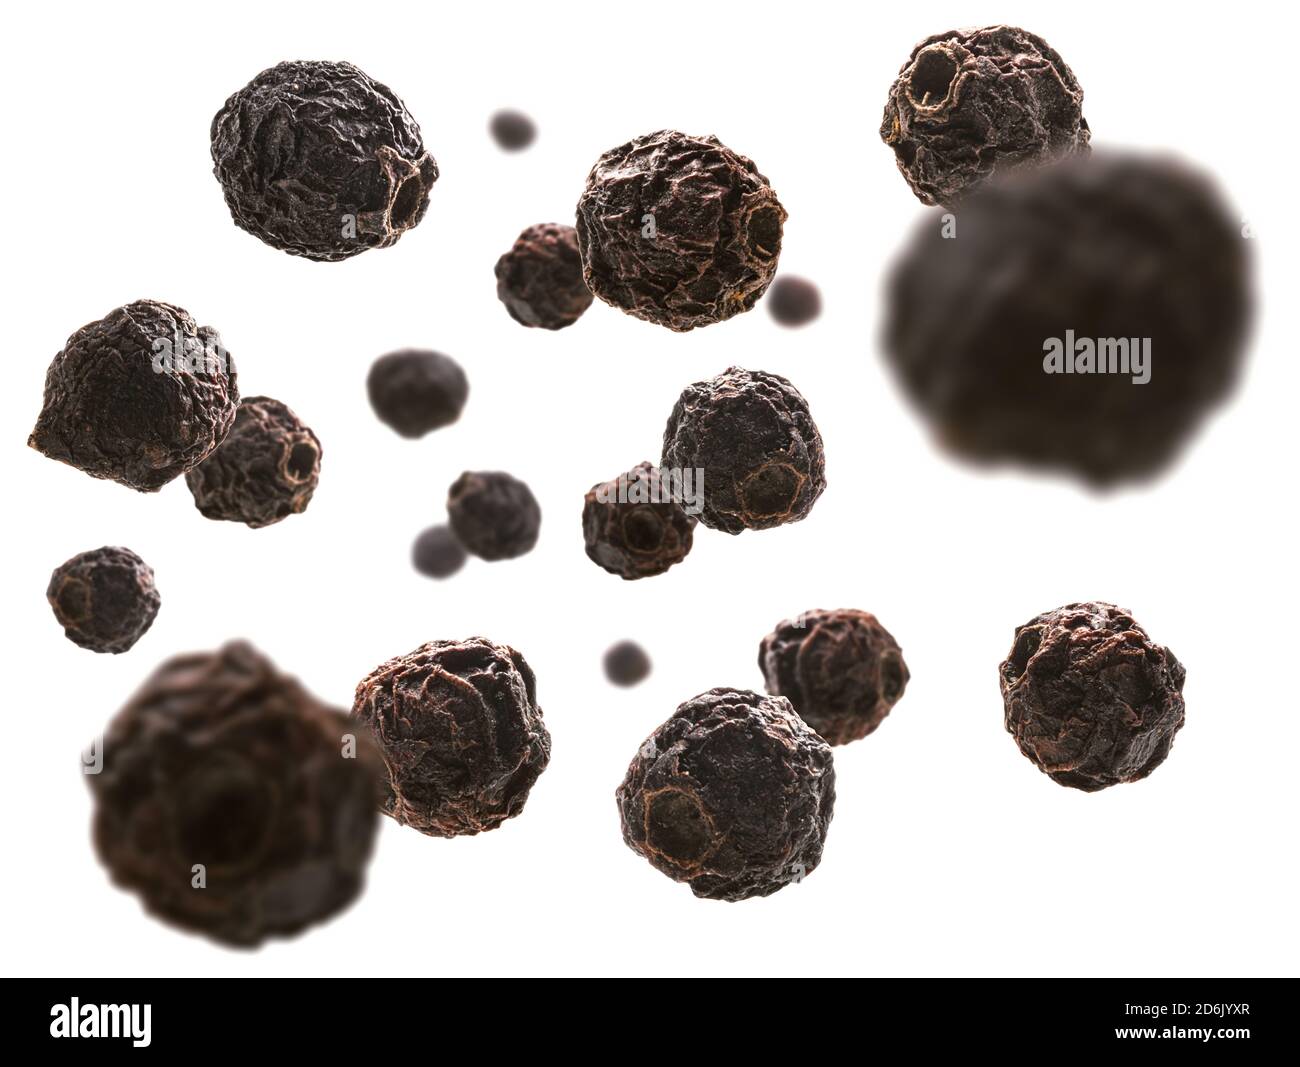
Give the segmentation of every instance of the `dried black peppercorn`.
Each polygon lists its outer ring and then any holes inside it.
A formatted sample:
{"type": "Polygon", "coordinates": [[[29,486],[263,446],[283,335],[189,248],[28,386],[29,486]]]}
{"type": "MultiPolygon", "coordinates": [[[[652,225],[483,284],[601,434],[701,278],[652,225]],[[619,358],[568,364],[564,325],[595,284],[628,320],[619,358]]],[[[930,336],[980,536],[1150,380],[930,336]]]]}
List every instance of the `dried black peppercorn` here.
{"type": "Polygon", "coordinates": [[[897,375],[946,448],[969,459],[1063,470],[1098,486],[1151,476],[1171,461],[1208,411],[1228,394],[1236,379],[1250,315],[1248,244],[1210,179],[1169,158],[1102,152],[988,186],[963,204],[953,240],[939,218],[926,220],[894,268],[889,282],[884,347],[897,375]]]}
{"type": "Polygon", "coordinates": [[[616,795],[626,844],[667,876],[688,883],[696,896],[732,901],[769,895],[810,873],[820,861],[834,802],[834,772],[831,748],[796,715],[787,699],[719,687],[687,701],[644,742],[616,795]]]}
{"type": "Polygon", "coordinates": [[[469,387],[465,372],[454,359],[434,351],[406,349],[380,356],[372,365],[367,378],[367,391],[372,406],[378,418],[403,437],[416,438],[453,423],[459,418],[468,397],[469,387]]]}
{"type": "Polygon", "coordinates": [[[412,551],[412,562],[418,572],[429,577],[440,579],[449,577],[459,571],[466,561],[468,554],[447,525],[436,525],[423,531],[415,541],[412,551]]]}
{"type": "Polygon", "coordinates": [[[381,808],[398,822],[439,838],[473,834],[496,828],[522,811],[530,790],[550,760],[550,737],[537,704],[535,677],[520,652],[480,637],[459,641],[435,641],[377,667],[357,688],[352,714],[372,731],[383,753],[388,771],[388,786],[381,808]]]}
{"type": "Polygon", "coordinates": [[[363,731],[354,737],[348,716],[323,704],[246,643],[234,642],[215,652],[184,655],[168,660],[151,676],[111,722],[104,739],[102,770],[86,776],[95,799],[94,839],[100,856],[116,884],[140,894],[148,911],[167,921],[233,945],[252,946],[271,936],[293,934],[345,908],[360,893],[378,821],[375,809],[383,765],[363,731]]]}
{"type": "Polygon", "coordinates": [[[540,507],[529,486],[508,473],[487,471],[473,472],[466,471],[454,482],[448,491],[447,508],[451,527],[456,537],[469,552],[487,561],[497,561],[519,557],[532,550],[538,540],[541,518],[540,507]]]}
{"type": "Polygon", "coordinates": [[[825,464],[822,440],[804,399],[788,380],[777,375],[733,367],[713,379],[696,383],[683,391],[670,416],[664,435],[662,469],[701,472],[703,505],[699,518],[706,526],[738,535],[743,529],[766,529],[805,518],[825,488],[825,464]]]}
{"type": "Polygon", "coordinates": [[[803,278],[783,275],[774,281],[765,299],[765,304],[774,320],[781,325],[789,327],[803,326],[815,320],[821,313],[822,304],[820,291],[813,283],[803,278]]]}
{"type": "Polygon", "coordinates": [[[536,136],[536,126],[528,116],[518,111],[510,110],[502,110],[493,114],[489,123],[489,131],[500,148],[509,151],[519,151],[531,145],[536,136]]]}
{"type": "Polygon", "coordinates": [[[235,369],[216,330],[199,326],[184,309],[154,301],[137,301],[75,331],[49,366],[45,382],[44,405],[28,443],[47,457],[69,464],[94,477],[110,479],[143,492],[155,491],[205,458],[224,437],[234,421],[238,399],[235,369]]]}
{"type": "Polygon", "coordinates": [[[1089,150],[1090,130],[1081,112],[1083,92],[1068,65],[1041,37],[1014,27],[996,26],[970,31],[950,31],[929,37],[916,47],[891,88],[880,131],[883,141],[893,149],[898,167],[917,197],[927,204],[952,205],[997,172],[1030,163],[1041,163],[1089,150]]]}
{"type": "Polygon", "coordinates": [[[289,61],[264,71],[227,100],[211,124],[211,152],[216,173],[235,223],[273,247],[317,261],[337,261],[392,244],[424,218],[431,188],[439,175],[437,164],[424,147],[418,125],[393,91],[347,62],[289,61]]]}
{"type": "Polygon", "coordinates": [[[322,450],[316,435],[284,404],[270,397],[250,397],[241,401],[232,430],[213,453],[185,476],[198,509],[206,518],[244,523],[253,529],[268,526],[307,509],[319,479],[322,450]]]}
{"type": "Polygon", "coordinates": [[[1042,614],[1017,629],[1011,651],[999,670],[1006,725],[1024,755],[1059,784],[1090,792],[1144,778],[1166,759],[1176,733],[1184,724],[1184,667],[1168,649],[1154,643],[1128,612],[1105,602],[1074,603],[1042,614]]]}
{"type": "Polygon", "coordinates": [[[807,611],[794,620],[785,620],[761,642],[758,661],[765,678],[768,693],[787,697],[800,717],[831,745],[844,744],[867,736],[877,728],[903,694],[910,675],[897,642],[872,614],[857,609],[807,611]]]}
{"type": "Polygon", "coordinates": [[[621,687],[635,686],[649,676],[652,666],[649,656],[641,646],[631,641],[622,641],[610,647],[604,655],[603,664],[606,676],[610,682],[621,687]]]}
{"type": "Polygon", "coordinates": [[[686,557],[692,547],[695,518],[686,512],[669,478],[663,477],[650,462],[643,463],[609,482],[596,484],[585,496],[582,520],[587,556],[607,571],[630,580],[661,574],[686,557]]]}
{"type": "Polygon", "coordinates": [[[79,646],[101,653],[122,653],[128,651],[152,625],[160,606],[160,598],[155,585],[153,570],[135,553],[125,548],[108,546],[78,554],[53,571],[47,590],[47,598],[67,637],[79,646]]]}
{"type": "Polygon", "coordinates": [[[548,223],[530,226],[521,233],[510,250],[501,256],[496,265],[497,294],[514,320],[525,326],[557,330],[573,324],[593,302],[593,296],[583,279],[581,259],[578,253],[576,231],[571,227],[548,223]]]}
{"type": "Polygon", "coordinates": [[[639,138],[604,153],[592,168],[577,209],[577,232],[587,286],[602,300],[634,316],[680,332],[715,323],[751,308],[770,284],[777,266],[786,211],[752,161],[731,151],[715,137],[694,137],[665,129],[639,138]]]}

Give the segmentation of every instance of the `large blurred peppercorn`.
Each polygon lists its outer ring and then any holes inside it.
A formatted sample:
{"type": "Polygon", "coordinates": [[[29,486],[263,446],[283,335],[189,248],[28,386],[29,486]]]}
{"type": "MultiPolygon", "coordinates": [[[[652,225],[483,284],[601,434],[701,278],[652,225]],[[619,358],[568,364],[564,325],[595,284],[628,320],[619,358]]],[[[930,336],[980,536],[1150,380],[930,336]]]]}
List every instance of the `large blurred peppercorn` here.
{"type": "Polygon", "coordinates": [[[695,519],[682,508],[682,498],[669,477],[665,477],[648,461],[608,482],[597,484],[586,494],[582,517],[586,554],[605,570],[629,580],[661,574],[685,558],[692,546],[695,519]]]}
{"type": "Polygon", "coordinates": [[[796,715],[785,697],[762,696],[747,690],[715,688],[686,702],[644,742],[616,793],[625,843],[665,875],[688,884],[698,897],[733,901],[771,894],[810,873],[819,864],[834,802],[834,772],[831,748],[796,715]]]}
{"type": "Polygon", "coordinates": [[[713,379],[696,383],[683,391],[672,412],[665,431],[661,469],[696,473],[702,489],[703,507],[699,518],[706,526],[738,535],[743,529],[766,529],[805,518],[825,488],[825,463],[822,440],[804,399],[788,380],[777,375],[733,367],[713,379]]]}
{"type": "Polygon", "coordinates": [[[918,198],[927,204],[953,205],[996,172],[1031,163],[1041,163],[1088,150],[1090,132],[1081,112],[1083,92],[1068,65],[1042,38],[1019,28],[996,26],[976,30],[950,31],[932,36],[916,47],[891,88],[880,131],[883,141],[894,150],[897,166],[918,198]]]}
{"type": "Polygon", "coordinates": [[[989,186],[964,203],[951,240],[939,218],[928,218],[891,272],[884,347],[898,377],[945,447],[974,461],[1007,461],[1067,471],[1097,486],[1150,476],[1171,461],[1210,408],[1221,402],[1237,379],[1250,308],[1248,244],[1210,179],[1171,159],[1134,154],[1095,153],[1090,159],[1068,162],[989,186]]]}
{"type": "Polygon", "coordinates": [[[378,418],[403,437],[415,439],[457,421],[467,400],[469,387],[465,372],[454,359],[435,351],[406,349],[389,353],[375,360],[368,374],[367,389],[371,404],[378,418]]]}
{"type": "Polygon", "coordinates": [[[751,308],[770,284],[777,266],[786,211],[752,161],[731,151],[715,137],[693,137],[668,129],[637,138],[603,154],[591,170],[577,209],[577,233],[587,285],[596,296],[631,315],[680,331],[719,322],[751,308]]]}
{"type": "Polygon", "coordinates": [[[831,745],[844,744],[864,737],[875,730],[902,696],[910,675],[897,642],[873,615],[862,610],[809,610],[794,620],[784,621],[760,643],[759,665],[764,674],[768,693],[787,697],[800,717],[831,745]]]}
{"type": "Polygon", "coordinates": [[[510,250],[501,256],[496,265],[497,294],[513,319],[525,326],[557,330],[574,324],[592,303],[594,297],[584,282],[575,229],[570,227],[549,223],[530,226],[521,233],[510,250]]]}
{"type": "Polygon", "coordinates": [[[47,598],[67,637],[78,645],[96,652],[117,654],[128,651],[152,625],[160,606],[160,598],[155,586],[153,570],[133,551],[119,547],[104,547],[73,556],[53,572],[47,590],[47,598]]]}
{"type": "Polygon", "coordinates": [[[485,471],[474,472],[466,471],[454,482],[448,491],[447,506],[450,525],[458,540],[469,552],[487,561],[497,561],[519,557],[532,550],[538,540],[541,518],[540,507],[529,486],[508,473],[485,471]]]}
{"type": "Polygon", "coordinates": [[[360,893],[378,821],[375,808],[383,767],[364,732],[355,737],[346,715],[319,702],[247,644],[235,641],[216,652],[177,656],[161,665],[111,722],[104,739],[102,770],[86,776],[95,799],[94,841],[116,884],[140,894],[147,910],[163,919],[227,943],[251,947],[270,936],[293,934],[338,912],[360,893]]]}
{"type": "Polygon", "coordinates": [[[211,123],[211,152],[216,173],[235,223],[275,248],[318,261],[340,261],[371,248],[388,247],[424,217],[431,187],[440,175],[435,161],[424,148],[418,124],[392,91],[347,62],[289,61],[266,70],[226,101],[211,123]]]}
{"type": "Polygon", "coordinates": [[[316,435],[283,403],[268,397],[251,397],[241,401],[233,428],[218,448],[203,462],[187,474],[186,480],[199,511],[209,519],[241,522],[253,528],[266,527],[305,510],[318,483],[322,450],[316,435]]]}
{"type": "Polygon", "coordinates": [[[1128,612],[1104,602],[1074,603],[1042,614],[1017,629],[1012,648],[999,670],[1006,725],[1024,755],[1059,784],[1090,792],[1144,778],[1166,759],[1177,731],[1184,725],[1184,667],[1168,649],[1154,643],[1128,612]]]}
{"type": "Polygon", "coordinates": [[[178,307],[146,299],[120,308],[75,332],[47,368],[43,408],[28,443],[48,457],[69,464],[97,478],[108,478],[143,492],[155,491],[205,458],[224,437],[234,421],[238,399],[235,370],[216,330],[198,326],[188,312],[178,307]]]}
{"type": "Polygon", "coordinates": [[[381,665],[358,685],[352,714],[373,732],[384,754],[389,779],[382,809],[399,823],[441,838],[492,830],[522,811],[530,790],[550,760],[550,737],[537,704],[535,677],[520,652],[480,637],[459,641],[433,641],[381,665]]]}

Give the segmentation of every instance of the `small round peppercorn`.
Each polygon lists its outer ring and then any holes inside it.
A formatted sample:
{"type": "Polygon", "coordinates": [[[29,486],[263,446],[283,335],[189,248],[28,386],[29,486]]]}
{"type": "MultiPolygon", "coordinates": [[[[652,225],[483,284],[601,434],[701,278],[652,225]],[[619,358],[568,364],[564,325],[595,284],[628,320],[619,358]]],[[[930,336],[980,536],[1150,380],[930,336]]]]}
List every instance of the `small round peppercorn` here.
{"type": "Polygon", "coordinates": [[[239,399],[236,371],[215,329],[198,326],[187,311],[172,305],[146,299],[117,309],[73,334],[47,370],[43,407],[28,443],[46,456],[75,467],[96,478],[111,479],[142,492],[153,492],[202,461],[226,435],[234,420],[239,399]]]}
{"type": "Polygon", "coordinates": [[[216,652],[182,655],[164,662],[108,725],[100,773],[86,775],[95,802],[94,841],[116,885],[139,893],[147,910],[164,920],[228,944],[251,947],[271,936],[289,936],[342,910],[361,892],[378,822],[376,806],[383,769],[376,750],[342,712],[323,704],[244,642],[232,642],[216,652]]]}
{"type": "Polygon", "coordinates": [[[840,745],[865,737],[876,729],[901,697],[910,676],[897,642],[873,615],[862,610],[809,610],[793,620],[784,621],[761,642],[758,660],[769,694],[786,696],[800,717],[831,745],[840,745]]]}
{"type": "Polygon", "coordinates": [[[352,714],[373,733],[384,755],[389,781],[381,809],[398,822],[432,836],[450,837],[492,830],[522,811],[530,790],[550,760],[550,737],[537,704],[535,677],[522,655],[513,649],[478,637],[459,641],[433,641],[381,665],[358,685],[352,714]]]}
{"type": "Polygon", "coordinates": [[[465,372],[454,359],[434,351],[406,349],[383,355],[373,363],[368,375],[367,388],[371,404],[379,419],[403,437],[414,439],[457,421],[467,400],[469,387],[465,372]]]}
{"type": "Polygon", "coordinates": [[[1043,613],[1017,629],[1011,651],[999,670],[1006,725],[1024,755],[1057,783],[1089,792],[1145,778],[1166,759],[1177,731],[1184,725],[1184,668],[1170,650],[1154,643],[1128,612],[1103,602],[1082,602],[1043,613]]]}
{"type": "Polygon", "coordinates": [[[738,535],[743,529],[766,529],[805,518],[825,488],[825,463],[822,440],[802,395],[784,377],[733,367],[713,379],[696,383],[682,392],[665,429],[661,469],[698,472],[702,482],[703,507],[698,519],[711,528],[738,535]]]}
{"type": "Polygon", "coordinates": [[[504,150],[513,152],[528,148],[535,139],[537,131],[534,121],[523,113],[515,110],[502,110],[493,114],[489,123],[489,130],[494,141],[504,150]]]}
{"type": "Polygon", "coordinates": [[[306,509],[318,484],[322,452],[318,437],[286,405],[275,399],[258,396],[242,400],[231,432],[211,455],[185,476],[199,512],[209,519],[240,522],[254,529],[269,526],[306,509]]]}
{"type": "Polygon", "coordinates": [[[586,494],[582,518],[587,556],[608,572],[630,580],[661,574],[686,557],[692,547],[695,518],[687,513],[679,502],[669,479],[661,477],[657,468],[647,461],[615,479],[595,486],[586,494]]]}
{"type": "Polygon", "coordinates": [[[530,226],[521,233],[510,250],[501,256],[496,265],[497,294],[514,320],[525,326],[557,330],[573,324],[593,302],[593,296],[583,280],[581,262],[577,247],[576,233],[572,227],[548,223],[530,226]]]}
{"type": "Polygon", "coordinates": [[[650,675],[652,665],[649,656],[641,646],[631,641],[622,641],[610,647],[604,655],[603,663],[606,676],[610,682],[621,687],[634,687],[650,675]]]}
{"type": "Polygon", "coordinates": [[[137,554],[126,548],[108,546],[76,555],[53,571],[47,590],[47,598],[67,637],[77,645],[101,653],[122,653],[128,651],[152,625],[160,606],[160,597],[155,587],[154,572],[137,554]]]}
{"type": "Polygon", "coordinates": [[[809,874],[819,864],[835,801],[832,749],[796,715],[786,698],[760,695],[747,690],[717,688],[687,701],[643,743],[616,795],[625,843],[664,874],[689,884],[696,896],[733,901],[771,894],[809,874]]]}
{"type": "Polygon", "coordinates": [[[508,473],[487,471],[473,472],[466,471],[454,482],[448,491],[447,508],[451,527],[456,537],[469,552],[484,560],[495,561],[516,558],[531,551],[538,540],[541,518],[540,507],[529,486],[508,473]]]}
{"type": "Polygon", "coordinates": [[[431,578],[444,579],[456,573],[463,567],[468,554],[447,525],[437,525],[428,528],[421,533],[413,545],[412,558],[415,569],[420,573],[431,578]]]}
{"type": "Polygon", "coordinates": [[[591,171],[577,209],[577,232],[587,286],[600,299],[636,317],[682,332],[719,322],[752,308],[771,282],[777,266],[786,212],[754,162],[731,151],[715,137],[694,137],[667,129],[634,139],[601,155],[591,171]]]}
{"type": "Polygon", "coordinates": [[[822,304],[820,291],[813,283],[803,278],[783,275],[774,281],[764,301],[773,319],[782,326],[797,327],[810,323],[820,315],[822,304]]]}

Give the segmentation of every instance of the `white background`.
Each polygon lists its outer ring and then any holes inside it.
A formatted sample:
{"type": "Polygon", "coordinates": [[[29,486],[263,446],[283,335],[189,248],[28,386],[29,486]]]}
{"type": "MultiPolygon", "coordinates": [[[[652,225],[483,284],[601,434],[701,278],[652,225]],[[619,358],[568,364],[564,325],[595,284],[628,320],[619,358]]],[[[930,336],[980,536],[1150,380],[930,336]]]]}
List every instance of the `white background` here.
{"type": "Polygon", "coordinates": [[[5,35],[4,112],[3,594],[3,971],[21,974],[122,975],[528,974],[1241,975],[1297,972],[1296,893],[1295,404],[1292,82],[1281,4],[1151,8],[1134,4],[710,5],[286,4],[27,6],[5,35]],[[876,133],[887,89],[916,40],[948,28],[996,22],[1026,25],[1060,51],[1080,79],[1095,142],[1170,147],[1212,170],[1255,232],[1261,310],[1244,385],[1172,471],[1153,486],[1098,497],[1063,480],[975,472],[937,454],[885,371],[877,348],[882,273],[921,211],[876,133]],[[165,656],[247,636],[318,694],[343,707],[370,668],[429,639],[475,634],[517,646],[534,667],[555,753],[521,817],[481,837],[440,841],[385,821],[363,898],[329,924],[255,952],[230,951],[156,923],[108,880],[89,846],[90,803],[77,753],[165,656]],[[700,901],[623,846],[612,794],[642,739],[684,699],[715,685],[761,688],[756,646],[775,623],[812,606],[875,611],[902,644],[913,677],[904,699],[873,737],[835,751],[839,796],[822,866],[802,884],[744,904],[700,901]],[[781,267],[822,287],[826,312],[805,330],[781,330],[764,309],[681,337],[596,303],[577,325],[557,333],[519,328],[495,299],[493,263],[528,223],[571,220],[586,173],[602,150],[662,126],[716,135],[757,162],[789,211],[781,267]],[[153,496],[87,477],[25,448],[48,363],[73,329],[144,296],[178,303],[221,332],[240,369],[242,392],[284,399],[324,442],[323,481],[307,513],[262,531],[201,519],[181,478],[153,496]],[[309,263],[271,249],[232,225],[210,165],[207,127],[225,98],[266,67],[287,58],[349,59],[404,97],[442,171],[425,221],[393,247],[340,264],[309,263]],[[734,538],[700,527],[691,557],[663,577],[626,584],[586,560],[578,520],[585,489],[658,454],[663,425],[680,388],[736,364],[787,375],[806,396],[826,442],[829,488],[806,522],[734,538]],[[1168,761],[1147,781],[1090,795],[1056,786],[1022,757],[1003,727],[996,671],[1020,622],[1076,598],[1118,601],[1187,664],[1187,720],[1168,761]],[[538,549],[514,563],[472,563],[445,584],[417,577],[407,559],[414,534],[442,517],[445,488],[463,468],[510,470],[534,486],[545,515],[538,549]],[[127,544],[154,566],[163,606],[154,627],[128,655],[99,657],[65,641],[43,597],[50,571],[76,551],[127,544]],[[403,441],[372,417],[363,383],[372,358],[400,346],[436,347],[462,362],[473,385],[463,420],[418,442],[403,441]],[[604,682],[601,653],[624,636],[642,641],[656,662],[650,681],[624,692],[604,682]],[[489,140],[485,123],[498,106],[526,109],[541,127],[532,150],[507,156],[489,140]]]}

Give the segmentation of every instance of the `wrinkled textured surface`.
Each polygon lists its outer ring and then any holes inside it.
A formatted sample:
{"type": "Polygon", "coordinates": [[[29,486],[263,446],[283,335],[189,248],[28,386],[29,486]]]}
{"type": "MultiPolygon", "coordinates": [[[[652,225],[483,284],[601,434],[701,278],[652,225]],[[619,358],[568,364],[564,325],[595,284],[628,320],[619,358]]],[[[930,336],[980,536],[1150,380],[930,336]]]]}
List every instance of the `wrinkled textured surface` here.
{"type": "Polygon", "coordinates": [[[108,546],[75,555],[54,571],[47,589],[47,598],[67,637],[78,645],[96,652],[117,654],[128,651],[152,625],[160,606],[160,598],[155,586],[153,571],[137,554],[126,548],[108,546]]]}
{"type": "Polygon", "coordinates": [[[777,266],[786,211],[752,161],[731,151],[715,137],[692,137],[669,129],[640,137],[605,153],[594,165],[577,208],[577,232],[587,286],[600,299],[632,315],[680,332],[719,322],[752,308],[771,282],[777,266]]]}
{"type": "Polygon", "coordinates": [[[593,296],[583,279],[582,265],[578,250],[576,232],[573,228],[552,223],[532,225],[521,233],[510,250],[501,256],[496,265],[497,295],[513,319],[525,326],[557,330],[574,324],[593,302],[593,296]]]}
{"type": "Polygon", "coordinates": [[[676,880],[688,883],[696,896],[733,901],[769,895],[810,873],[819,863],[835,800],[832,749],[794,713],[787,699],[717,687],[686,702],[644,742],[616,793],[625,842],[658,870],[676,880]]]}
{"type": "Polygon", "coordinates": [[[986,188],[963,205],[956,239],[944,239],[937,217],[924,221],[890,275],[883,348],[898,378],[946,448],[967,459],[1063,470],[1097,486],[1150,477],[1171,461],[1208,411],[1226,397],[1236,380],[1250,321],[1249,249],[1211,180],[1171,158],[1102,152],[986,188]],[[1140,385],[1125,373],[1044,373],[1045,342],[1066,339],[1068,330],[1077,338],[1150,340],[1150,381],[1140,385]]]}
{"type": "Polygon", "coordinates": [[[234,365],[228,360],[216,330],[198,326],[188,312],[168,304],[145,300],[121,307],[74,333],[47,369],[43,407],[28,443],[48,457],[71,465],[94,477],[110,479],[143,492],[153,492],[204,459],[224,437],[234,421],[239,396],[234,365]]]}
{"type": "Polygon", "coordinates": [[[382,809],[397,821],[432,836],[449,837],[491,830],[522,811],[530,790],[550,760],[550,737],[537,704],[535,677],[522,655],[513,649],[476,636],[463,641],[437,640],[377,667],[357,688],[352,714],[370,729],[380,744],[388,770],[388,785],[382,809]]]}
{"type": "Polygon", "coordinates": [[[469,386],[465,372],[455,360],[436,351],[406,349],[380,356],[372,365],[367,378],[367,391],[372,406],[379,419],[403,437],[414,439],[454,422],[459,418],[468,396],[469,386]]]}
{"type": "Polygon", "coordinates": [[[448,577],[459,571],[467,561],[467,552],[447,525],[436,525],[425,530],[417,537],[412,549],[412,563],[416,570],[425,576],[440,579],[448,577]]]}
{"type": "Polygon", "coordinates": [[[1104,602],[1074,603],[1040,615],[1017,629],[1012,648],[999,670],[1006,725],[1024,755],[1059,784],[1090,792],[1144,778],[1166,759],[1176,733],[1184,724],[1184,667],[1168,649],[1154,643],[1126,611],[1104,602]]]}
{"type": "Polygon", "coordinates": [[[914,192],[924,203],[951,206],[997,172],[1024,165],[1041,163],[1088,150],[1091,132],[1081,112],[1083,92],[1070,68],[1042,38],[1015,27],[997,26],[974,30],[950,31],[929,37],[916,47],[891,88],[880,131],[883,141],[894,150],[897,165],[914,192]]]}
{"type": "Polygon", "coordinates": [[[529,486],[508,473],[486,471],[472,472],[466,471],[454,482],[448,491],[447,508],[451,527],[456,537],[469,552],[487,561],[497,561],[519,557],[532,550],[538,540],[541,518],[540,507],[529,486]]]}
{"type": "Polygon", "coordinates": [[[216,652],[182,655],[164,662],[111,722],[104,739],[102,771],[86,777],[95,799],[94,838],[100,856],[117,884],[138,893],[151,914],[233,945],[252,946],[273,935],[291,935],[340,911],[360,893],[378,822],[375,804],[383,768],[365,735],[347,741],[354,727],[346,715],[321,703],[244,642],[233,642],[216,652]],[[204,865],[206,887],[193,886],[195,864],[204,865]]]}
{"type": "Polygon", "coordinates": [[[611,683],[623,687],[629,687],[638,684],[650,675],[652,665],[649,656],[641,646],[631,641],[622,641],[610,647],[606,652],[603,659],[604,670],[607,678],[611,683]]]}
{"type": "Polygon", "coordinates": [[[872,613],[851,609],[808,611],[793,620],[782,621],[761,643],[758,660],[769,694],[786,696],[800,717],[832,746],[863,738],[875,730],[902,696],[910,675],[897,642],[872,613]]]}
{"type": "Polygon", "coordinates": [[[266,70],[226,101],[211,123],[211,152],[216,173],[235,223],[275,248],[317,261],[339,261],[373,248],[390,246],[425,216],[430,190],[440,171],[424,147],[418,124],[393,92],[347,62],[289,61],[266,70]]]}
{"type": "Polygon", "coordinates": [[[680,396],[669,419],[664,435],[662,469],[703,470],[703,509],[699,517],[706,526],[736,535],[745,529],[766,529],[805,518],[826,486],[823,443],[804,398],[785,377],[733,367],[717,377],[690,385],[680,396]]]}
{"type": "Polygon", "coordinates": [[[232,430],[217,449],[185,477],[198,509],[208,519],[240,522],[254,528],[266,527],[305,510],[319,481],[322,450],[316,435],[283,403],[268,397],[251,397],[241,401],[232,430]]]}
{"type": "Polygon", "coordinates": [[[765,304],[772,318],[781,325],[789,327],[799,327],[814,321],[821,313],[822,301],[819,289],[809,280],[799,277],[782,275],[775,280],[765,299],[765,304]]]}
{"type": "Polygon", "coordinates": [[[584,499],[583,530],[587,556],[605,570],[629,580],[659,575],[685,558],[692,546],[695,521],[671,495],[671,484],[660,480],[657,469],[648,461],[613,480],[593,486],[584,499]]]}

